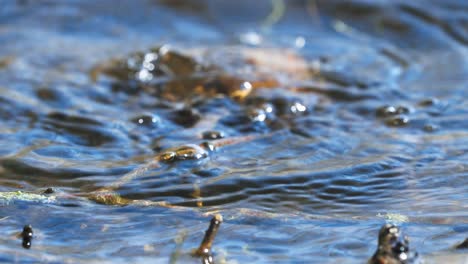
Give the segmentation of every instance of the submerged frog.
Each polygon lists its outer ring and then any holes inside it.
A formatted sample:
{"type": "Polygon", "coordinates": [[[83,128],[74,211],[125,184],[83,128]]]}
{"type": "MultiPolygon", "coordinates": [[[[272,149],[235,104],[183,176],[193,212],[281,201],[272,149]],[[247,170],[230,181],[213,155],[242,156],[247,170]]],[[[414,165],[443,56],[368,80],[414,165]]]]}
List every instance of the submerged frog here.
{"type": "Polygon", "coordinates": [[[95,80],[102,74],[109,76],[122,85],[144,90],[149,93],[170,101],[181,101],[197,96],[209,97],[220,96],[226,96],[240,101],[251,94],[254,89],[261,88],[287,87],[292,80],[305,80],[311,76],[310,67],[303,58],[291,50],[283,49],[263,48],[231,47],[211,49],[192,48],[178,49],[164,45],[151,49],[147,53],[137,52],[124,59],[117,59],[95,67],[91,72],[91,78],[95,80]]]}
{"type": "Polygon", "coordinates": [[[172,148],[165,151],[159,155],[159,160],[163,162],[168,162],[180,160],[198,160],[204,158],[208,156],[208,149],[204,148],[203,145],[189,144],[190,145],[185,145],[180,147],[172,148]]]}
{"type": "Polygon", "coordinates": [[[390,224],[386,224],[379,230],[378,243],[378,247],[376,251],[372,257],[368,262],[368,264],[421,264],[423,263],[417,252],[411,252],[409,248],[409,242],[408,237],[403,235],[401,231],[397,226],[390,224]]]}
{"type": "MultiPolygon", "coordinates": [[[[158,201],[138,200],[128,199],[120,196],[117,191],[123,185],[135,179],[144,175],[147,171],[160,168],[164,164],[175,162],[191,160],[195,161],[204,159],[208,157],[210,153],[221,147],[250,141],[261,138],[264,136],[253,135],[245,136],[221,139],[214,140],[197,144],[188,144],[163,150],[148,162],[127,173],[110,184],[95,191],[87,193],[67,193],[51,188],[35,191],[14,191],[0,192],[0,204],[6,205],[17,202],[61,204],[66,201],[92,201],[101,204],[123,206],[127,205],[148,206],[168,207],[172,208],[177,206],[172,205],[164,201],[158,201]]],[[[188,210],[190,208],[182,208],[188,210]]]]}

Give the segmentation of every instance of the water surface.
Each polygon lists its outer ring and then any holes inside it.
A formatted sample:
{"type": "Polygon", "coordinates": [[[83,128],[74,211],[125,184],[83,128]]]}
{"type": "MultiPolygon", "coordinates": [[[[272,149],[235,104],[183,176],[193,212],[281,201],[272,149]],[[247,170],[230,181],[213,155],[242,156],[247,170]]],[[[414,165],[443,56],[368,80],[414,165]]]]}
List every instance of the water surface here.
{"type": "Polygon", "coordinates": [[[468,237],[468,103],[466,94],[468,79],[468,5],[463,1],[290,1],[284,6],[281,1],[225,1],[0,1],[0,191],[35,191],[53,187],[59,192],[76,195],[107,186],[126,173],[149,161],[163,149],[202,141],[201,134],[208,130],[223,131],[227,138],[254,135],[258,139],[222,147],[200,161],[182,161],[155,169],[121,186],[118,191],[124,198],[166,202],[187,208],[183,210],[155,207],[101,205],[84,199],[69,198],[50,203],[18,201],[0,204],[0,262],[15,263],[168,263],[180,252],[178,263],[201,262],[189,256],[190,250],[197,247],[209,222],[207,213],[219,211],[225,218],[213,248],[217,262],[240,263],[364,263],[375,251],[379,227],[387,221],[397,222],[411,238],[411,247],[421,253],[429,263],[467,263],[467,253],[450,251],[450,247],[468,237]],[[197,48],[212,50],[221,66],[227,65],[227,47],[264,49],[293,50],[311,67],[320,68],[320,74],[292,85],[259,91],[256,96],[275,107],[276,114],[255,120],[249,113],[259,113],[260,105],[233,100],[225,96],[169,102],[148,91],[102,77],[94,81],[89,72],[97,65],[168,43],[182,50],[197,48]],[[32,247],[27,251],[13,235],[29,223],[35,231],[32,247]],[[178,109],[189,106],[201,116],[191,125],[177,119],[178,109]],[[307,111],[290,110],[294,103],[300,103],[307,111]],[[274,104],[279,97],[286,105],[274,104]]]}

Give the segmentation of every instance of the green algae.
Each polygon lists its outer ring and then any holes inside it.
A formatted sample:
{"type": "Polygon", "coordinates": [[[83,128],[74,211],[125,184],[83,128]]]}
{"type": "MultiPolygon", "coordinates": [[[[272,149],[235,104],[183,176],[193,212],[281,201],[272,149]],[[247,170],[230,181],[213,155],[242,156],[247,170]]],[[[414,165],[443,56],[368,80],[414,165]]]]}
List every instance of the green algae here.
{"type": "Polygon", "coordinates": [[[10,192],[0,192],[0,204],[5,204],[7,205],[14,202],[19,201],[29,202],[42,203],[52,203],[56,202],[56,198],[55,196],[39,194],[30,192],[17,191],[14,191],[10,192]]]}

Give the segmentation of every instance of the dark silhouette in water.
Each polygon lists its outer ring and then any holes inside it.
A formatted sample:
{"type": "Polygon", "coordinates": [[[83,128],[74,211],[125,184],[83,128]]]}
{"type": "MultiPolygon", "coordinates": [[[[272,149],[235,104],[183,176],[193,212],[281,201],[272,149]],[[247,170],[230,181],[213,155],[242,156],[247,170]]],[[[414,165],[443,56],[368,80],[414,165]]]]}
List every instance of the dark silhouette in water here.
{"type": "Polygon", "coordinates": [[[467,238],[461,243],[459,244],[454,248],[459,249],[468,249],[468,238],[467,238]]]}
{"type": "Polygon", "coordinates": [[[423,263],[417,252],[410,252],[408,238],[402,234],[400,229],[396,225],[386,224],[379,230],[378,247],[376,251],[372,257],[368,262],[368,264],[419,264],[423,263]]]}
{"type": "Polygon", "coordinates": [[[22,246],[27,249],[29,249],[31,246],[31,244],[33,236],[33,230],[31,225],[25,225],[21,234],[22,242],[22,246]]]}

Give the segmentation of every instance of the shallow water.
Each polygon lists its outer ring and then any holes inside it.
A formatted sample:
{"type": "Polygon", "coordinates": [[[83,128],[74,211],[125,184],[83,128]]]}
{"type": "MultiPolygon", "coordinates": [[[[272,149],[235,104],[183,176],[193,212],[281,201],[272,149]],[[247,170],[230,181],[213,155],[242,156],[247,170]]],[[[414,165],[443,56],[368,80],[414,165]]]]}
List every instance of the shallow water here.
{"type": "Polygon", "coordinates": [[[223,131],[227,138],[254,134],[258,138],[222,147],[199,161],[182,161],[153,169],[116,190],[125,198],[167,202],[187,209],[155,207],[102,205],[87,200],[68,197],[49,203],[18,201],[0,204],[0,262],[35,263],[153,263],[174,261],[200,263],[188,253],[198,246],[209,221],[208,213],[218,211],[225,217],[213,248],[217,262],[240,263],[364,263],[375,251],[379,227],[387,221],[397,222],[411,238],[411,245],[430,263],[467,263],[467,251],[455,252],[449,248],[468,237],[468,47],[468,5],[463,1],[288,1],[283,16],[271,16],[271,1],[225,1],[12,1],[0,0],[0,191],[34,191],[53,186],[58,192],[76,195],[107,186],[123,175],[148,162],[163,149],[202,141],[201,134],[209,129],[223,131]],[[202,47],[219,54],[217,63],[223,66],[226,47],[293,50],[310,65],[321,69],[319,76],[287,87],[258,92],[268,103],[271,95],[302,103],[308,110],[294,113],[286,103],[285,113],[255,120],[244,117],[253,106],[224,97],[206,98],[191,107],[200,114],[200,120],[191,125],[177,119],[177,111],[187,100],[169,103],[146,90],[115,86],[107,77],[93,81],[89,73],[96,65],[168,42],[180,49],[202,47]],[[29,223],[35,231],[31,249],[21,249],[21,241],[13,235],[29,223]]]}

